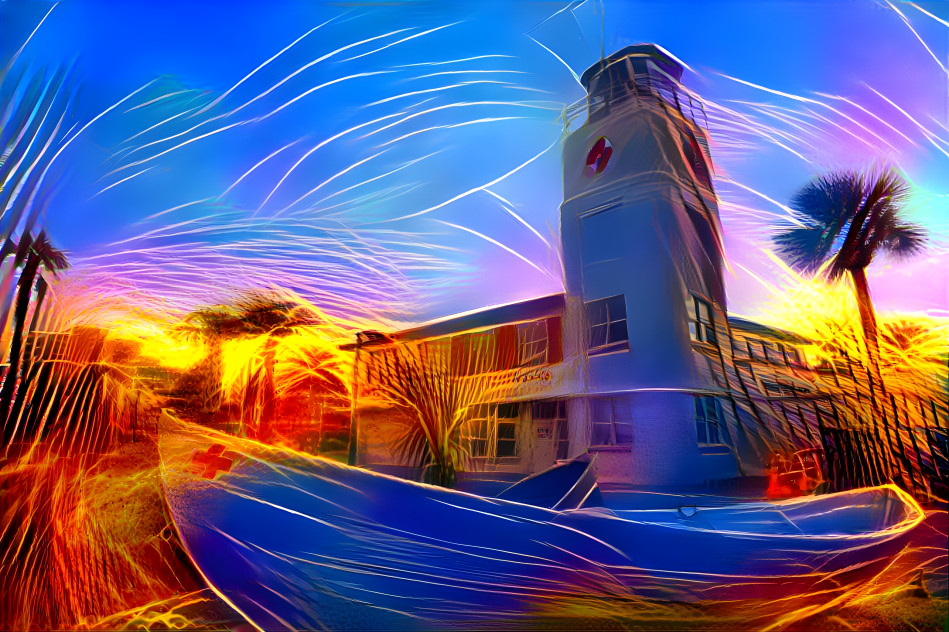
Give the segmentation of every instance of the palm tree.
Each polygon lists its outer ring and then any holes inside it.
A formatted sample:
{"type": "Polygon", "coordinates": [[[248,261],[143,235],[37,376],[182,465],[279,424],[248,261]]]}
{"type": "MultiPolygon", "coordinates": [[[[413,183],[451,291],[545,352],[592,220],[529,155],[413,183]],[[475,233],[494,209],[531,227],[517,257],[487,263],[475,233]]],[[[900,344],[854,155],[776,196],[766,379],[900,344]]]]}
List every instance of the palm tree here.
{"type": "Polygon", "coordinates": [[[891,170],[874,173],[838,172],[817,178],[800,189],[792,199],[790,205],[801,224],[785,229],[774,237],[780,255],[793,267],[806,273],[814,273],[826,264],[826,274],[831,280],[849,274],[853,282],[863,330],[872,357],[877,355],[877,324],[866,276],[866,269],[878,253],[883,252],[898,257],[907,257],[920,251],[925,243],[926,236],[923,227],[904,221],[902,214],[909,187],[898,174],[891,170]]]}
{"type": "MultiPolygon", "coordinates": [[[[378,381],[365,391],[368,399],[401,412],[393,421],[394,436],[391,448],[407,465],[422,468],[425,482],[446,487],[454,487],[456,473],[460,468],[471,464],[471,445],[466,433],[473,415],[480,403],[492,399],[486,394],[498,386],[498,376],[489,369],[495,356],[494,338],[489,338],[472,344],[470,361],[472,369],[454,353],[447,342],[400,342],[378,347],[366,354],[365,367],[377,376],[378,381]]],[[[496,437],[496,426],[487,432],[496,437]]]]}
{"type": "Polygon", "coordinates": [[[54,273],[69,266],[64,254],[51,245],[43,230],[34,240],[28,233],[23,235],[17,249],[17,262],[22,262],[23,266],[18,283],[17,293],[13,316],[11,341],[9,352],[9,361],[0,392],[0,419],[4,424],[4,443],[9,440],[14,430],[7,421],[17,384],[21,377],[21,359],[26,317],[35,285],[38,292],[34,307],[34,314],[39,312],[44,292],[45,282],[41,275],[39,283],[37,277],[41,268],[54,273]]]}
{"type": "Polygon", "coordinates": [[[241,418],[243,428],[255,428],[257,439],[266,440],[271,437],[276,414],[276,383],[274,379],[274,368],[279,339],[295,332],[296,328],[323,325],[323,321],[312,309],[295,299],[283,296],[273,291],[249,291],[230,305],[221,305],[198,310],[189,315],[178,330],[187,335],[197,335],[205,339],[211,347],[208,360],[210,375],[206,375],[203,395],[206,412],[215,412],[219,406],[222,394],[221,375],[221,343],[226,339],[265,336],[258,366],[248,366],[247,381],[244,391],[241,418]]]}
{"type": "Polygon", "coordinates": [[[273,292],[254,291],[244,295],[234,306],[240,322],[235,326],[243,336],[266,336],[261,354],[262,364],[256,371],[249,371],[243,414],[252,415],[247,419],[257,428],[257,438],[264,441],[271,439],[276,415],[276,384],[274,376],[275,360],[279,339],[294,333],[299,327],[313,327],[321,325],[322,321],[315,311],[294,299],[283,297],[273,292]]]}
{"type": "Polygon", "coordinates": [[[203,412],[215,413],[219,410],[222,399],[222,343],[225,338],[237,336],[240,332],[238,325],[240,321],[239,316],[228,306],[214,306],[199,309],[189,314],[175,329],[176,333],[192,340],[196,339],[205,344],[208,349],[208,354],[199,367],[200,374],[201,408],[203,412]]]}

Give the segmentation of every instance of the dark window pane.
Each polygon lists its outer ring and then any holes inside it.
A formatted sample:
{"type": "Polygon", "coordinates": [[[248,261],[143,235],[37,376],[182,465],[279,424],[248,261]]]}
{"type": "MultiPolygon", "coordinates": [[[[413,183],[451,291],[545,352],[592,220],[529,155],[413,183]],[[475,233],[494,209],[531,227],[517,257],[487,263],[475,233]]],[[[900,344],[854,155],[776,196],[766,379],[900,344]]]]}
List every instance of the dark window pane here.
{"type": "Polygon", "coordinates": [[[610,445],[612,442],[612,423],[598,423],[594,422],[592,425],[591,445],[610,445]]]}
{"type": "Polygon", "coordinates": [[[604,398],[591,399],[591,405],[592,419],[594,423],[612,423],[612,400],[604,398]]]}
{"type": "Polygon", "coordinates": [[[607,341],[607,329],[606,325],[599,325],[591,328],[590,347],[593,348],[604,346],[607,341]]]}
{"type": "Polygon", "coordinates": [[[630,445],[632,442],[632,424],[627,422],[617,423],[615,426],[616,440],[617,445],[630,445]]]}
{"type": "Polygon", "coordinates": [[[719,401],[715,398],[708,398],[708,410],[707,419],[711,421],[719,422],[722,420],[721,409],[719,401]]]}
{"type": "Polygon", "coordinates": [[[568,433],[569,430],[568,425],[568,420],[564,419],[558,420],[558,439],[562,441],[567,441],[569,436],[568,433]]]}
{"type": "Polygon", "coordinates": [[[516,435],[516,425],[512,423],[498,423],[498,441],[507,440],[514,440],[516,435]]]}
{"type": "Polygon", "coordinates": [[[619,342],[628,340],[627,324],[625,320],[618,322],[614,322],[609,325],[609,331],[608,342],[611,343],[619,342]]]}
{"type": "Polygon", "coordinates": [[[557,411],[557,402],[536,402],[532,404],[532,417],[535,419],[554,419],[557,411]]]}
{"type": "MultiPolygon", "coordinates": [[[[516,456],[516,424],[508,422],[499,422],[497,426],[497,452],[496,456],[500,457],[511,456],[516,456]]],[[[499,419],[501,418],[499,409],[499,419]]],[[[516,403],[514,406],[516,411],[516,403]]]]}
{"type": "Polygon", "coordinates": [[[622,320],[626,319],[626,307],[624,294],[619,296],[611,297],[605,300],[609,307],[609,314],[610,320],[622,320]]]}
{"type": "Polygon", "coordinates": [[[709,310],[708,306],[705,302],[700,300],[696,300],[698,308],[698,316],[700,321],[706,322],[710,322],[709,310]]]}
{"type": "Polygon", "coordinates": [[[518,403],[509,403],[507,404],[499,404],[497,407],[497,416],[499,419],[510,418],[518,418],[518,403]]]}
{"type": "Polygon", "coordinates": [[[513,441],[502,441],[498,440],[498,448],[497,457],[512,457],[517,455],[516,448],[516,443],[513,441]]]}
{"type": "Polygon", "coordinates": [[[603,324],[607,322],[607,311],[605,302],[601,300],[588,303],[586,307],[588,321],[590,325],[603,324]]]}

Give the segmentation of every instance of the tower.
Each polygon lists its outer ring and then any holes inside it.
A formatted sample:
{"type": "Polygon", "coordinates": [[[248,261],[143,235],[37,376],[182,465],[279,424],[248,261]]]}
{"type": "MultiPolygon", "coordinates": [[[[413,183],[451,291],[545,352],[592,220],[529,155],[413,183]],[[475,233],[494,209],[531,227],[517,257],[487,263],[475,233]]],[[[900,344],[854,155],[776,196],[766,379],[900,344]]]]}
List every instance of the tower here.
{"type": "Polygon", "coordinates": [[[711,182],[706,133],[695,120],[689,98],[679,84],[683,67],[656,46],[646,44],[626,47],[584,71],[581,80],[588,93],[585,123],[566,138],[563,153],[564,200],[560,210],[568,307],[582,324],[580,354],[585,356],[586,401],[572,403],[571,417],[585,422],[576,425],[585,429],[588,445],[601,449],[600,465],[605,479],[614,476],[639,485],[679,485],[702,481],[702,444],[712,443],[711,436],[697,437],[697,411],[704,403],[696,398],[710,387],[696,370],[696,352],[717,350],[719,325],[724,335],[723,257],[717,206],[711,182]]]}

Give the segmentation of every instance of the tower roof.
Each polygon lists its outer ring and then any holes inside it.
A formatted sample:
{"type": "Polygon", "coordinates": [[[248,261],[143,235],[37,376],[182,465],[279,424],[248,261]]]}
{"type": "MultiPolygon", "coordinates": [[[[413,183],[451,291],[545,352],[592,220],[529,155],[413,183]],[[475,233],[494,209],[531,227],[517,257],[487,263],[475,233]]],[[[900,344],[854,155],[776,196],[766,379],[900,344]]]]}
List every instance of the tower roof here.
{"type": "Polygon", "coordinates": [[[581,82],[586,89],[590,91],[591,82],[598,74],[609,70],[612,75],[617,64],[628,60],[633,70],[633,74],[649,74],[646,61],[650,61],[667,74],[678,81],[682,77],[683,68],[679,63],[654,44],[636,44],[624,48],[598,61],[586,70],[581,77],[581,82]]]}

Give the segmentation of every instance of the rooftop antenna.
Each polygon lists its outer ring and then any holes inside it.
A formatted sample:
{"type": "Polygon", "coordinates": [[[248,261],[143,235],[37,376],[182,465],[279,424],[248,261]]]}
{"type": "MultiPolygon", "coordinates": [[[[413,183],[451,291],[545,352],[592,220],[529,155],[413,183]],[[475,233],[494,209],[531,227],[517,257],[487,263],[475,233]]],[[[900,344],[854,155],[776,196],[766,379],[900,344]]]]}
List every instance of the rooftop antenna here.
{"type": "Polygon", "coordinates": [[[604,58],[604,31],[605,15],[605,11],[603,3],[603,0],[600,0],[601,12],[601,32],[600,53],[600,57],[601,63],[604,58]]]}

